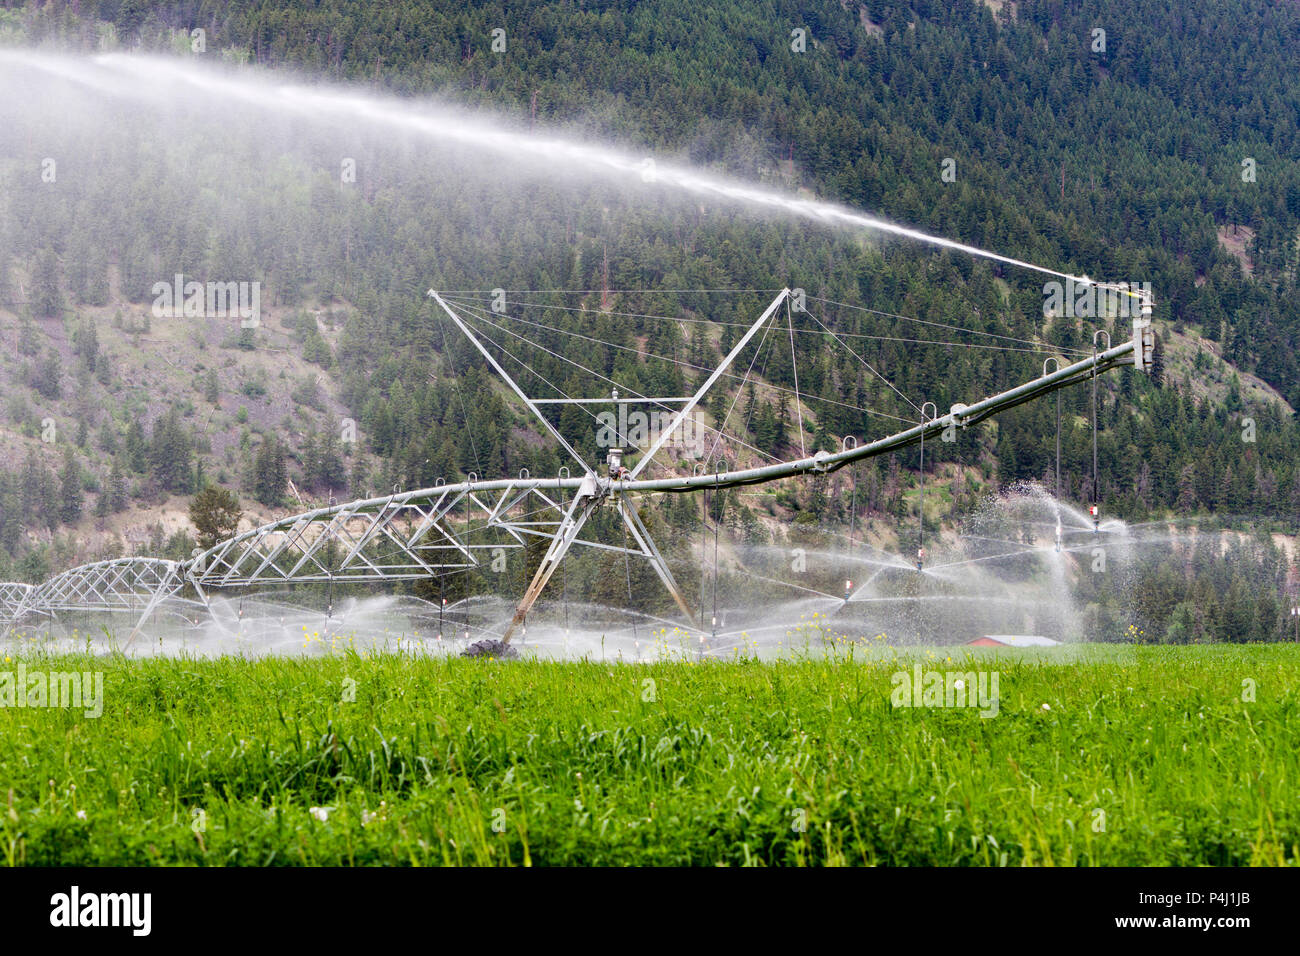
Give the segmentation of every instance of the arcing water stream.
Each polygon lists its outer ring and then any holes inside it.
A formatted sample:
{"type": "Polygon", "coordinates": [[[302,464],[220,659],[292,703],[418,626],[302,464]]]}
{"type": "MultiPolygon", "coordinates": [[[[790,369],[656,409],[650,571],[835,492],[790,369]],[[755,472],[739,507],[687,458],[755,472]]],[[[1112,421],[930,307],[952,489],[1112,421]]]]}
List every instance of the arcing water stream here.
{"type": "Polygon", "coordinates": [[[607,175],[629,184],[658,184],[679,192],[766,210],[834,226],[885,233],[1065,279],[1073,278],[1067,273],[929,234],[831,203],[805,199],[646,157],[639,157],[590,143],[529,134],[460,110],[324,86],[284,83],[272,74],[248,70],[236,72],[203,67],[191,61],[108,53],[86,60],[45,53],[0,50],[0,69],[8,74],[0,88],[18,92],[22,87],[10,78],[15,71],[56,78],[108,99],[127,97],[149,101],[190,95],[196,104],[214,104],[213,115],[221,115],[232,108],[332,124],[362,124],[375,130],[416,134],[432,142],[455,144],[472,152],[496,154],[518,165],[541,165],[550,176],[607,175]]]}

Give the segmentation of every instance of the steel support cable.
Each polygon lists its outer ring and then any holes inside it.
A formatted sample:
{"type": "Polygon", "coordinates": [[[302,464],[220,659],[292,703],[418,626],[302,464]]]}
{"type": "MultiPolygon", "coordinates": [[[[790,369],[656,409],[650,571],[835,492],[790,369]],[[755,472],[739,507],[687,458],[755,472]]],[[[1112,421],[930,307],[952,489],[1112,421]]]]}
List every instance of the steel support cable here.
{"type": "MultiPolygon", "coordinates": [[[[617,388],[618,382],[551,349],[493,321],[481,309],[460,305],[459,307],[470,314],[473,320],[486,324],[516,339],[617,388]]],[[[574,398],[504,346],[479,329],[478,332],[503,354],[511,359],[565,399],[574,398]]],[[[577,406],[586,414],[594,420],[598,420],[598,415],[581,406],[577,406]]],[[[655,400],[635,392],[634,397],[643,398],[651,402],[655,400]]],[[[616,348],[612,343],[604,343],[594,339],[591,341],[616,348]]],[[[665,409],[671,410],[670,406],[655,401],[665,409]]],[[[516,321],[521,321],[509,316],[504,316],[516,321]]],[[[547,327],[538,325],[539,329],[547,327]]],[[[561,331],[556,328],[550,331],[561,331]]]]}
{"type": "MultiPolygon", "coordinates": [[[[639,349],[590,337],[577,332],[551,327],[516,316],[507,316],[513,321],[569,336],[617,350],[627,351],[644,358],[667,362],[692,371],[713,372],[712,368],[701,366],[682,360],[643,351],[639,349]]],[[[904,418],[869,408],[865,408],[829,399],[817,397],[809,399],[902,423],[915,424],[913,420],[904,418]]],[[[510,332],[483,317],[480,310],[458,303],[459,307],[468,311],[480,313],[477,318],[505,331],[510,332]]],[[[563,356],[553,353],[558,359],[594,375],[598,374],[563,356]]],[[[791,389],[768,382],[768,388],[788,394],[793,394],[791,389]]],[[[961,343],[929,342],[925,340],[915,340],[924,344],[951,345],[958,347],[968,347],[961,343]]],[[[743,377],[731,372],[724,372],[722,377],[738,381],[743,377]]],[[[532,342],[517,333],[509,333],[544,350],[545,346],[532,342]]],[[[748,327],[738,323],[713,323],[721,326],[748,327]]],[[[612,380],[605,379],[613,384],[612,380]]]]}
{"type": "MultiPolygon", "coordinates": [[[[630,559],[628,529],[626,517],[623,523],[625,573],[628,599],[628,610],[631,615],[634,642],[638,641],[638,636],[635,613],[632,608],[633,596],[630,574],[630,559]]],[[[627,503],[621,502],[625,508],[627,503]]]]}
{"type": "MultiPolygon", "coordinates": [[[[655,359],[695,371],[712,371],[712,369],[685,361],[602,340],[570,330],[549,326],[528,320],[518,316],[508,316],[511,320],[615,349],[630,352],[640,357],[655,359]]],[[[900,339],[895,337],[873,336],[850,333],[829,333],[838,338],[852,337],[917,344],[927,344],[958,347],[976,347],[1010,351],[1043,351],[1039,349],[1013,349],[997,346],[973,346],[967,343],[947,342],[936,340],[900,339]]],[[[645,318],[659,318],[668,321],[696,322],[725,327],[748,328],[746,323],[718,322],[707,320],[677,319],[672,317],[658,316],[639,316],[645,318]]],[[[911,421],[871,410],[846,405],[846,407],[869,414],[877,414],[900,421],[911,421]]],[[[820,335],[816,330],[794,330],[801,333],[820,335]]],[[[724,373],[724,377],[738,378],[734,373],[724,373]]],[[[598,314],[595,310],[571,310],[598,314]]],[[[472,309],[472,307],[461,304],[462,308],[472,309]]],[[[887,385],[894,387],[882,376],[887,385]]],[[[790,389],[780,389],[789,393],[790,389]]],[[[772,388],[781,388],[772,384],[772,388]]]]}
{"type": "MultiPolygon", "coordinates": [[[[568,330],[550,327],[515,316],[508,316],[511,320],[584,340],[610,348],[631,352],[639,357],[667,362],[694,371],[713,371],[713,369],[669,357],[643,351],[639,349],[608,342],[568,330]]],[[[862,413],[914,425],[912,420],[870,409],[818,397],[809,399],[845,408],[862,413]]],[[[556,355],[559,359],[594,374],[598,374],[563,356],[556,355]]],[[[767,383],[769,388],[792,395],[792,390],[772,383],[767,383]]],[[[730,372],[724,372],[722,377],[736,380],[742,377],[730,372]]],[[[516,333],[512,333],[515,337],[544,349],[545,347],[524,338],[516,333]]],[[[953,345],[957,347],[966,347],[961,343],[949,343],[936,342],[927,344],[953,345]]],[[[748,327],[738,323],[714,323],[722,326],[748,327]]],[[[470,307],[462,305],[459,307],[472,311],[470,307]]],[[[915,340],[922,343],[926,340],[915,340]]],[[[481,318],[480,321],[489,321],[481,318]]]]}
{"type": "Polygon", "coordinates": [[[1067,351],[1082,355],[1090,354],[1086,349],[1055,347],[1048,349],[1042,347],[1043,343],[1034,340],[966,328],[932,320],[926,320],[894,313],[891,313],[814,296],[807,296],[810,300],[833,306],[929,326],[941,328],[969,335],[979,335],[1025,345],[1037,346],[1037,351],[1067,351]]]}
{"type": "Polygon", "coordinates": [[[791,302],[788,297],[785,302],[787,314],[792,361],[792,368],[795,396],[795,404],[799,429],[801,456],[806,457],[807,453],[803,426],[802,405],[799,391],[796,350],[794,340],[791,302]]]}
{"type": "MultiPolygon", "coordinates": [[[[964,342],[935,339],[921,339],[840,331],[835,334],[842,338],[901,343],[1041,354],[1047,352],[1071,351],[1080,354],[1089,354],[1084,350],[1055,347],[1049,348],[1029,340],[1011,339],[1025,343],[1025,347],[964,342]]],[[[662,320],[666,322],[739,328],[748,328],[748,323],[689,317],[635,313],[607,312],[597,309],[558,306],[518,301],[507,301],[507,305],[593,315],[662,320]]],[[[599,340],[590,339],[612,348],[620,348],[679,364],[684,364],[677,360],[599,340]]],[[[478,300],[465,300],[444,294],[445,300],[462,308],[480,307],[478,300]]],[[[583,337],[581,333],[536,323],[530,323],[560,334],[583,337]]],[[[796,329],[795,333],[807,335],[822,335],[814,329],[796,329]]],[[[993,334],[939,325],[960,332],[989,335],[993,334]]],[[[924,321],[902,316],[897,318],[920,322],[924,321]]],[[[526,321],[515,316],[511,316],[517,321],[526,321]]],[[[892,316],[892,312],[879,315],[892,316]]]]}
{"type": "MultiPolygon", "coordinates": [[[[475,315],[473,320],[485,323],[528,344],[547,352],[562,361],[618,387],[618,383],[611,379],[586,367],[575,361],[553,352],[545,347],[488,319],[475,315]]],[[[545,384],[559,392],[566,398],[572,398],[521,359],[504,347],[480,328],[477,332],[490,343],[502,351],[502,354],[509,357],[517,364],[533,373],[545,384]]],[[[720,440],[724,435],[756,454],[773,462],[780,461],[778,457],[746,442],[737,436],[729,435],[723,430],[712,426],[704,425],[707,430],[717,432],[720,440]]],[[[594,420],[599,421],[598,415],[579,405],[583,412],[594,420]]],[[[670,410],[668,406],[647,397],[648,401],[670,410]]],[[[634,397],[647,398],[638,394],[634,397]]]]}
{"type": "MultiPolygon", "coordinates": [[[[1094,506],[1099,505],[1098,461],[1097,443],[1098,425],[1097,371],[1094,363],[1091,375],[1092,410],[1092,497],[1094,506]]],[[[1095,364],[1096,354],[1095,335],[1093,354],[1095,364]]],[[[1094,514],[1094,520],[1098,517],[1094,514]]]]}
{"type": "MultiPolygon", "coordinates": [[[[754,407],[755,401],[750,406],[746,414],[744,425],[745,432],[749,433],[754,407]]],[[[767,366],[772,354],[770,350],[764,358],[763,365],[760,367],[759,374],[761,378],[765,378],[767,366]]]]}
{"type": "MultiPolygon", "coordinates": [[[[1084,355],[1089,353],[1084,349],[1057,347],[1046,348],[1043,342],[961,327],[945,323],[838,302],[809,295],[812,301],[880,316],[944,329],[966,335],[980,335],[1031,347],[1022,349],[1008,347],[936,340],[916,340],[872,335],[865,333],[839,333],[842,337],[923,343],[1032,352],[1063,351],[1084,355]]],[[[628,312],[619,312],[573,306],[564,306],[508,299],[507,304],[577,313],[659,320],[681,323],[742,327],[747,327],[746,323],[727,322],[710,319],[628,312]]],[[[795,330],[808,334],[818,334],[811,330],[795,330]]],[[[455,294],[440,292],[445,297],[455,294]]],[[[755,290],[760,291],[781,291],[777,290],[755,290]]]]}
{"type": "Polygon", "coordinates": [[[881,373],[845,343],[818,317],[809,312],[807,314],[822,327],[825,332],[831,336],[866,368],[915,410],[921,413],[921,408],[914,403],[900,390],[881,373]]]}
{"type": "Polygon", "coordinates": [[[451,373],[452,384],[462,411],[462,416],[465,423],[465,429],[468,434],[477,471],[482,471],[482,466],[473,435],[473,430],[470,426],[468,414],[455,370],[453,357],[448,345],[445,331],[445,318],[438,323],[443,345],[443,351],[447,358],[448,366],[451,373]]]}
{"type": "MultiPolygon", "coordinates": [[[[567,593],[567,562],[561,560],[562,594],[565,628],[566,652],[567,654],[567,641],[570,630],[570,620],[569,603],[567,593]]],[[[565,490],[562,484],[559,488],[560,494],[560,505],[561,515],[567,514],[567,504],[565,490]]],[[[557,536],[560,530],[557,528],[557,536]]]]}
{"type": "Polygon", "coordinates": [[[701,563],[700,600],[700,626],[703,631],[704,623],[705,580],[704,569],[707,553],[707,533],[709,529],[709,490],[706,486],[703,490],[703,508],[701,529],[702,533],[701,540],[701,563]]]}
{"type": "Polygon", "coordinates": [[[719,530],[722,516],[725,512],[726,502],[724,497],[722,507],[722,514],[715,518],[713,523],[714,539],[713,580],[711,635],[711,641],[716,641],[717,636],[719,556],[719,530]]]}
{"type": "MultiPolygon", "coordinates": [[[[462,317],[466,322],[475,321],[486,323],[497,329],[576,367],[580,370],[611,383],[617,387],[617,383],[594,371],[516,333],[478,314],[477,310],[463,306],[459,307],[472,315],[462,317]]],[[[510,359],[565,399],[574,400],[574,396],[570,395],[559,386],[555,384],[488,334],[478,327],[477,333],[504,356],[510,359]]],[[[594,421],[599,423],[599,416],[579,403],[576,407],[594,421]]]]}
{"type": "MultiPolygon", "coordinates": [[[[770,320],[764,327],[762,338],[753,356],[740,385],[737,389],[725,416],[718,428],[714,443],[705,459],[706,463],[713,458],[725,433],[725,428],[737,401],[752,373],[755,364],[766,342],[771,326],[770,320]]],[[[748,448],[753,447],[739,439],[735,439],[743,446],[748,448]]],[[[777,461],[776,456],[764,453],[769,458],[777,461]]]]}
{"type": "MultiPolygon", "coordinates": [[[[705,485],[731,487],[759,483],[811,472],[833,471],[855,460],[876,456],[915,444],[926,430],[938,433],[955,417],[951,414],[912,427],[903,431],[836,453],[822,453],[807,459],[742,470],[725,474],[638,481],[628,486],[634,490],[684,492],[695,490],[705,485]]],[[[1049,391],[1086,381],[1094,370],[1101,371],[1132,362],[1133,344],[1127,342],[1098,355],[1096,363],[1086,360],[974,403],[956,415],[962,425],[976,424],[998,413],[1025,403],[1049,391]]]]}
{"type": "MultiPolygon", "coordinates": [[[[563,290],[547,289],[512,289],[500,290],[508,294],[585,294],[604,293],[621,294],[625,293],[636,294],[676,294],[687,293],[730,294],[775,293],[782,291],[781,288],[763,289],[626,289],[605,289],[567,289],[563,290]]],[[[497,289],[468,289],[464,290],[439,290],[440,294],[489,295],[495,293],[497,289]]]]}
{"type": "MultiPolygon", "coordinates": [[[[556,352],[543,344],[534,341],[489,319],[480,309],[461,305],[459,307],[470,313],[475,320],[485,323],[530,346],[540,349],[553,357],[617,388],[621,385],[613,379],[556,352]]],[[[549,380],[480,329],[478,333],[521,366],[529,371],[545,384],[567,399],[574,399],[549,380]]],[[[559,329],[555,329],[512,316],[504,316],[505,318],[563,334],[573,335],[606,347],[631,351],[639,355],[645,354],[637,350],[559,329]]],[[[632,390],[631,395],[666,411],[673,411],[672,406],[632,390]]],[[[598,415],[579,405],[585,414],[598,421],[598,415]]],[[[758,453],[765,454],[760,449],[752,448],[758,453]]],[[[676,360],[665,358],[662,360],[672,362],[676,360]]],[[[767,455],[773,460],[774,456],[767,455]]]]}

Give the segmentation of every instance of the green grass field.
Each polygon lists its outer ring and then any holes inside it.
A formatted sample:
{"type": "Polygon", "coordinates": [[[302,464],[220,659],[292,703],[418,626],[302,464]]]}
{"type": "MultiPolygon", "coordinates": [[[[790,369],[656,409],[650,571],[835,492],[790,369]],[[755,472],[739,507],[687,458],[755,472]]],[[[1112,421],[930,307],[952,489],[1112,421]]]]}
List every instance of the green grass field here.
{"type": "Polygon", "coordinates": [[[26,656],[28,671],[104,671],[104,713],[97,720],[68,709],[0,707],[0,787],[8,791],[0,843],[7,864],[506,864],[1275,865],[1300,861],[1300,647],[1218,647],[1127,649],[1062,663],[1031,656],[918,657],[926,669],[998,671],[1000,713],[987,719],[971,708],[893,708],[891,677],[913,659],[631,665],[450,660],[350,654],[300,660],[196,660],[26,656]]]}

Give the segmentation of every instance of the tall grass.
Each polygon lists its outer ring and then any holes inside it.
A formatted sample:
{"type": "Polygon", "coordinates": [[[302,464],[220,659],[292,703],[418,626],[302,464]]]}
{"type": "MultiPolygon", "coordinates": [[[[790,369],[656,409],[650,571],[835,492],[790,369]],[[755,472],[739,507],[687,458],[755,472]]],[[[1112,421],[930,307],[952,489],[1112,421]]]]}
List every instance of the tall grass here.
{"type": "Polygon", "coordinates": [[[1000,676],[1000,713],[983,719],[976,709],[893,708],[890,676],[911,662],[882,659],[761,663],[756,661],[645,664],[494,662],[348,653],[313,659],[143,659],[27,656],[28,669],[105,671],[106,702],[99,720],[73,710],[0,708],[0,851],[8,864],[516,864],[1001,865],[1292,864],[1300,857],[1300,655],[1295,647],[1139,648],[1121,655],[1056,663],[1049,654],[921,658],[928,669],[996,669],[1000,676]]]}

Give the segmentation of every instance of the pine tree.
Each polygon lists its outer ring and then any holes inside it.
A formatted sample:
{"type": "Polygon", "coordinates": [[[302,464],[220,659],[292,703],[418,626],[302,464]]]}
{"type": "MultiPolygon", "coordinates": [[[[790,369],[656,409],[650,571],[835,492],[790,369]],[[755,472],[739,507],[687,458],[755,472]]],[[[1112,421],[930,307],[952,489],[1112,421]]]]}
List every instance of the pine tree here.
{"type": "Polygon", "coordinates": [[[1192,512],[1196,509],[1198,502],[1196,491],[1196,470],[1195,465],[1189,462],[1180,471],[1178,482],[1178,494],[1175,508],[1182,514],[1187,514],[1192,512]]]}
{"type": "Polygon", "coordinates": [[[303,440],[301,458],[303,470],[303,482],[305,487],[314,491],[320,489],[324,484],[321,476],[319,440],[316,430],[309,430],[303,440]]]}
{"type": "Polygon", "coordinates": [[[255,499],[269,507],[277,506],[282,502],[287,484],[287,474],[283,450],[278,439],[272,437],[264,440],[259,447],[255,458],[253,470],[253,491],[255,499]]]}
{"type": "Polygon", "coordinates": [[[215,369],[208,369],[205,374],[203,380],[203,391],[204,399],[209,403],[215,406],[219,405],[220,399],[220,389],[218,380],[215,369]]]}
{"type": "Polygon", "coordinates": [[[51,247],[45,247],[37,256],[33,269],[32,312],[39,317],[54,317],[61,313],[63,306],[63,300],[60,288],[60,268],[57,255],[51,247]]]}
{"type": "Polygon", "coordinates": [[[341,453],[336,429],[328,429],[323,435],[319,444],[318,477],[320,485],[337,494],[346,487],[347,477],[341,453]]]}
{"type": "Polygon", "coordinates": [[[116,513],[123,511],[129,503],[129,497],[126,479],[121,470],[117,458],[114,457],[111,467],[105,496],[109,502],[108,507],[111,512],[116,513]]]}
{"type": "Polygon", "coordinates": [[[12,285],[10,274],[10,256],[8,250],[0,242],[0,307],[11,305],[12,285]]]}
{"type": "Polygon", "coordinates": [[[29,383],[42,397],[53,400],[60,398],[62,394],[61,383],[61,359],[58,352],[52,349],[48,349],[44,356],[29,373],[29,383]]]}
{"type": "Polygon", "coordinates": [[[206,550],[212,548],[220,541],[236,533],[242,515],[238,498],[231,490],[215,485],[207,485],[194,497],[189,509],[189,518],[195,529],[198,547],[206,550]]]}
{"type": "Polygon", "coordinates": [[[148,461],[151,472],[162,488],[170,492],[185,493],[191,489],[191,463],[192,449],[191,442],[180,422],[178,413],[174,407],[155,423],[148,451],[148,461]]]}
{"type": "Polygon", "coordinates": [[[1151,360],[1150,379],[1153,384],[1158,387],[1163,386],[1165,369],[1163,338],[1158,333],[1155,337],[1151,360]]]}
{"type": "Polygon", "coordinates": [[[127,467],[133,472],[139,474],[144,472],[148,466],[148,448],[143,427],[137,418],[132,418],[128,425],[124,441],[124,450],[127,467]]]}
{"type": "Polygon", "coordinates": [[[60,495],[58,505],[59,520],[65,524],[74,524],[81,518],[84,501],[81,472],[71,448],[65,448],[63,466],[60,472],[60,495]]]}

